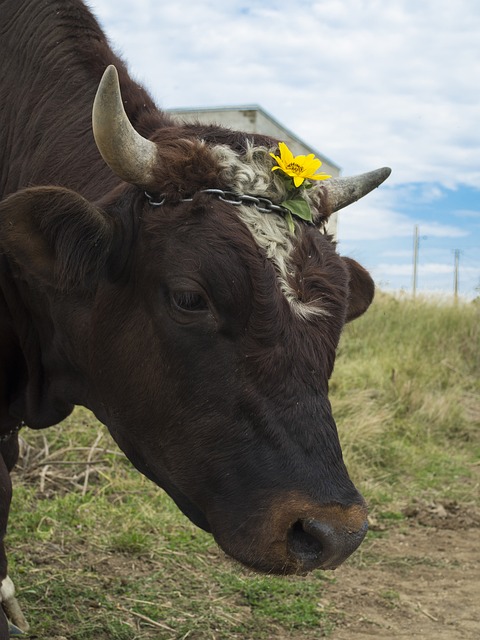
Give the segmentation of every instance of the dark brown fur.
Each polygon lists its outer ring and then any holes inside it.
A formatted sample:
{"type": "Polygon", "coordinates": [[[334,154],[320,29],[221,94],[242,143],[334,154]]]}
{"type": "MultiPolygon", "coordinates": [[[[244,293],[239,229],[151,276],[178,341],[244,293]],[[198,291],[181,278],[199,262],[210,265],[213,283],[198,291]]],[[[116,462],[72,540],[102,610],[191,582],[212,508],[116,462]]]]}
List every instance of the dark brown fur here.
{"type": "Polygon", "coordinates": [[[113,54],[95,20],[79,0],[0,0],[0,268],[0,453],[0,582],[7,572],[3,541],[10,497],[9,471],[17,458],[16,435],[8,433],[23,420],[32,428],[43,428],[62,420],[77,403],[89,407],[105,424],[131,461],[148,477],[167,490],[181,508],[198,525],[212,532],[226,551],[256,569],[283,573],[339,563],[361,540],[365,531],[365,505],[346,472],[327,394],[336,348],[344,323],[364,312],[373,298],[373,282],[356,262],[339,257],[330,238],[307,226],[298,229],[289,283],[302,303],[319,305],[324,313],[304,319],[296,316],[281,290],[275,267],[266,257],[233,206],[198,192],[206,188],[228,188],[211,158],[210,145],[225,144],[241,154],[250,143],[271,145],[269,138],[198,125],[178,127],[154,105],[146,91],[130,79],[123,63],[113,54]],[[154,191],[168,196],[167,205],[153,209],[141,189],[121,182],[104,163],[94,143],[90,125],[91,107],[100,78],[107,64],[117,65],[127,114],[138,133],[158,143],[161,152],[154,191]],[[312,535],[301,529],[307,519],[309,530],[322,532],[311,553],[312,535]],[[194,300],[200,307],[186,308],[177,300],[194,300]],[[327,559],[321,549],[331,548],[327,559]]]}

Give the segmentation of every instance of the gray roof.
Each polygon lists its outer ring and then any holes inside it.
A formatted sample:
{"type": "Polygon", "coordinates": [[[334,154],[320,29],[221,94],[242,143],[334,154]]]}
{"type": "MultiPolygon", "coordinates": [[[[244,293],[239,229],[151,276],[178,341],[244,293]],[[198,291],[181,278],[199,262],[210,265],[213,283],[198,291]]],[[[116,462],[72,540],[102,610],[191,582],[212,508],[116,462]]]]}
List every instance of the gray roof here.
{"type": "Polygon", "coordinates": [[[199,121],[205,123],[212,123],[247,132],[268,135],[276,139],[285,141],[295,155],[314,153],[325,165],[322,170],[337,177],[341,170],[339,166],[324,155],[313,148],[284,126],[270,114],[258,105],[200,108],[177,108],[167,110],[174,116],[186,122],[199,121]]]}

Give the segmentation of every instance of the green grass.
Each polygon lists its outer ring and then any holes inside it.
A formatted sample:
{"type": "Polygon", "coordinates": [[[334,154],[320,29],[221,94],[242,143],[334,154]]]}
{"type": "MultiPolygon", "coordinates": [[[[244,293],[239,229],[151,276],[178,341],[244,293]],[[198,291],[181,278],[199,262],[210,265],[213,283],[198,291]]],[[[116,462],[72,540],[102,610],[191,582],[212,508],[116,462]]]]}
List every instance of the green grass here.
{"type": "Polygon", "coordinates": [[[333,627],[320,603],[326,578],[319,573],[306,579],[253,576],[224,558],[208,534],[198,530],[179,513],[164,494],[138,475],[119,464],[117,488],[102,494],[101,485],[84,495],[69,492],[57,498],[43,500],[34,510],[25,508],[35,500],[36,487],[19,487],[8,542],[10,553],[10,571],[15,577],[22,603],[38,637],[49,637],[54,633],[76,640],[119,638],[270,638],[278,632],[313,629],[314,637],[323,637],[333,627]],[[113,495],[122,495],[121,504],[112,504],[113,495]]]}
{"type": "Polygon", "coordinates": [[[381,294],[367,314],[348,327],[343,336],[331,385],[331,399],[348,467],[353,478],[363,491],[373,506],[399,505],[418,495],[439,495],[468,502],[476,497],[471,479],[473,467],[480,457],[480,305],[472,304],[455,307],[424,301],[400,300],[381,294]]]}
{"type": "MultiPolygon", "coordinates": [[[[63,424],[40,433],[24,430],[26,442],[20,468],[14,475],[14,498],[7,542],[10,567],[23,607],[38,638],[63,636],[71,640],[183,639],[198,640],[295,638],[311,640],[329,635],[335,623],[335,613],[321,603],[331,577],[318,571],[305,578],[254,576],[225,558],[208,535],[194,527],[159,489],[136,472],[117,450],[106,431],[86,410],[78,409],[63,424]],[[92,463],[86,476],[86,461],[89,456],[92,463]]],[[[452,307],[423,302],[399,301],[380,294],[368,314],[347,327],[342,339],[330,393],[350,475],[369,501],[373,514],[383,527],[397,526],[404,506],[414,499],[435,500],[445,498],[469,502],[477,499],[480,411],[480,364],[479,307],[474,304],[452,307]]],[[[394,607],[396,593],[386,592],[382,596],[394,607]]]]}

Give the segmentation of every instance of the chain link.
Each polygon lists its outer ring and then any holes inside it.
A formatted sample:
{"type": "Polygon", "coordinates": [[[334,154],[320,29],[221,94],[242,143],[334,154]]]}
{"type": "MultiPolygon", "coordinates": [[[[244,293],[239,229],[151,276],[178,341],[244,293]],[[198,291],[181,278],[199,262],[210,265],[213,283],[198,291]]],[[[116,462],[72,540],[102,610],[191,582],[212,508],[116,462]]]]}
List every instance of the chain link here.
{"type": "Polygon", "coordinates": [[[153,195],[148,193],[149,192],[144,192],[151,206],[156,207],[162,206],[165,203],[166,197],[165,193],[158,196],[160,198],[159,201],[154,201],[154,197],[153,195]]]}
{"type": "MultiPolygon", "coordinates": [[[[243,205],[254,206],[262,213],[279,213],[283,215],[289,210],[284,207],[274,203],[269,199],[264,197],[241,194],[226,190],[210,188],[202,190],[199,192],[209,194],[226,203],[238,206],[243,205]]],[[[155,200],[153,195],[145,191],[145,194],[151,206],[156,207],[163,206],[166,202],[167,197],[165,193],[157,196],[158,200],[155,200]]],[[[180,202],[191,202],[194,198],[182,198],[180,202]]]]}

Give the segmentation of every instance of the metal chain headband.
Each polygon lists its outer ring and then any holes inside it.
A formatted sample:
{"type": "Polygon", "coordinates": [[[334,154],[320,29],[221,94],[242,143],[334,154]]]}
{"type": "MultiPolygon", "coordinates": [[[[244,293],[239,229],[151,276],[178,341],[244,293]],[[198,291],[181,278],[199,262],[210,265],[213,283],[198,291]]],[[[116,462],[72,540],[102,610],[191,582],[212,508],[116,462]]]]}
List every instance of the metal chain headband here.
{"type": "MultiPolygon", "coordinates": [[[[289,212],[287,208],[274,203],[270,200],[264,197],[255,196],[242,194],[238,194],[234,192],[211,188],[209,189],[200,190],[199,193],[206,193],[212,195],[222,201],[237,206],[244,205],[256,207],[261,213],[280,213],[282,216],[289,212]]],[[[154,196],[145,191],[145,194],[151,206],[155,207],[164,206],[167,197],[165,193],[158,196],[158,201],[154,201],[154,196]]],[[[191,202],[194,198],[182,198],[181,202],[191,202]]]]}

